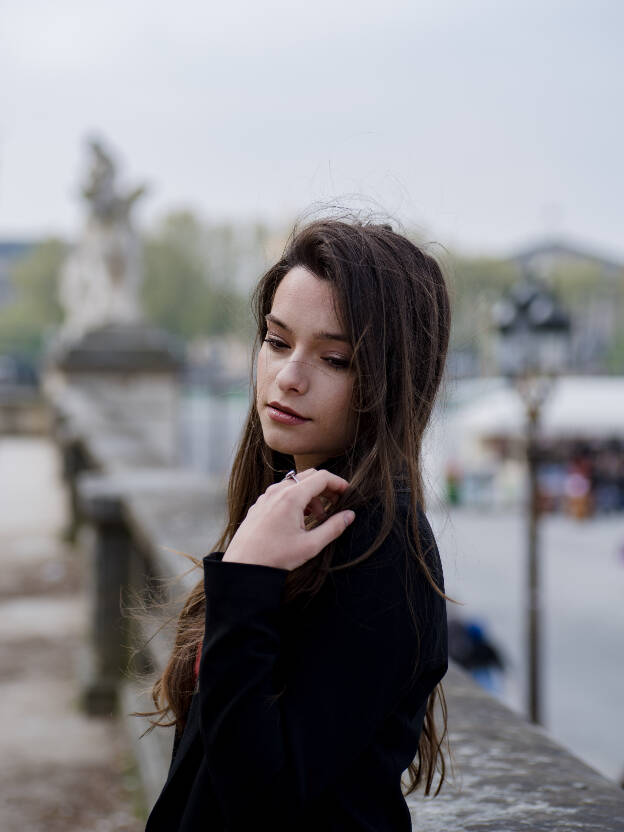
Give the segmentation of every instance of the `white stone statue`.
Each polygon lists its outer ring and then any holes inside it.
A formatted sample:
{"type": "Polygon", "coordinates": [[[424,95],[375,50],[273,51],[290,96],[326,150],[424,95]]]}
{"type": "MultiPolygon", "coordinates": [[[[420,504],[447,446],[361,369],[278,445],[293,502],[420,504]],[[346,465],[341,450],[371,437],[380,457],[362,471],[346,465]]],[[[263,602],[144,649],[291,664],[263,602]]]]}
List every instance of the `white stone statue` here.
{"type": "Polygon", "coordinates": [[[142,276],[141,249],[140,241],[131,224],[130,215],[132,207],[145,191],[143,185],[123,197],[116,189],[116,169],[113,161],[100,142],[92,139],[89,143],[92,155],[89,180],[83,189],[83,194],[90,206],[89,216],[80,240],[64,264],[60,284],[60,301],[65,311],[65,318],[60,334],[63,341],[75,341],[87,332],[106,324],[134,323],[142,321],[139,293],[142,276]]]}

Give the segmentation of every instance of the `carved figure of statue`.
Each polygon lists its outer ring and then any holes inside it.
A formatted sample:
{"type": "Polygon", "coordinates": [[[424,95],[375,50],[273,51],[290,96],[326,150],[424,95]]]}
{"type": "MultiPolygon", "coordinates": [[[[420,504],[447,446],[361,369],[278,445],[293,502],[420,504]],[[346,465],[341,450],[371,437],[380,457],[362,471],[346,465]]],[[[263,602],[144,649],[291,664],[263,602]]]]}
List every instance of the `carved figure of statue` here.
{"type": "Polygon", "coordinates": [[[94,139],[89,142],[91,163],[88,179],[81,191],[89,206],[89,215],[80,239],[64,264],[60,285],[60,300],[65,312],[65,320],[61,332],[62,340],[76,340],[89,331],[105,324],[141,322],[142,318],[139,295],[142,277],[141,246],[140,241],[132,226],[130,215],[135,202],[145,193],[145,187],[141,186],[124,195],[119,192],[116,181],[117,171],[114,161],[100,141],[94,139]]]}

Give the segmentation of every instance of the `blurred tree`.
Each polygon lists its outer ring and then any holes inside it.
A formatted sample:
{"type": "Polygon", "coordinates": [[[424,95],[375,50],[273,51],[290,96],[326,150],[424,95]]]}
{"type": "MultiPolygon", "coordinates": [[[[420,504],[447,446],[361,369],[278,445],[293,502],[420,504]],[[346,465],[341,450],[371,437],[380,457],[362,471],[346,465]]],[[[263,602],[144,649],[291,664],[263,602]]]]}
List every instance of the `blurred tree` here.
{"type": "Polygon", "coordinates": [[[589,365],[592,370],[613,373],[624,373],[624,270],[606,270],[598,263],[580,261],[566,263],[553,270],[550,279],[571,314],[576,333],[577,352],[590,354],[589,365]]]}
{"type": "MultiPolygon", "coordinates": [[[[241,287],[251,284],[251,275],[259,275],[266,265],[263,252],[270,234],[260,225],[251,239],[231,224],[205,226],[191,211],[179,211],[168,214],[155,228],[144,236],[144,278],[142,297],[146,319],[187,339],[229,333],[249,342],[255,330],[249,305],[248,291],[241,287]],[[242,264],[250,274],[249,283],[235,279],[242,264]]],[[[452,305],[451,350],[463,360],[455,364],[477,373],[495,372],[491,354],[490,310],[493,303],[520,275],[513,262],[495,258],[462,256],[435,252],[447,275],[452,305]]],[[[13,266],[11,274],[16,300],[0,309],[0,351],[17,351],[36,358],[48,334],[61,322],[62,312],[57,299],[60,270],[67,251],[66,243],[54,237],[40,243],[13,266]]],[[[600,360],[606,372],[624,373],[624,271],[606,277],[595,264],[566,262],[553,269],[549,279],[579,326],[608,342],[600,360]],[[609,319],[614,326],[602,325],[609,319]]]]}
{"type": "Polygon", "coordinates": [[[482,257],[472,258],[452,254],[447,258],[442,259],[448,283],[452,307],[452,321],[450,347],[455,359],[455,371],[462,376],[464,367],[467,374],[487,374],[496,372],[492,351],[491,310],[493,304],[501,295],[519,276],[518,270],[511,262],[499,259],[482,257]]]}
{"type": "MultiPolygon", "coordinates": [[[[624,326],[620,323],[624,318],[624,272],[606,273],[599,263],[570,258],[554,264],[546,278],[573,318],[575,346],[573,360],[579,367],[599,371],[615,373],[624,371],[624,326]]],[[[520,276],[520,270],[513,261],[482,257],[472,258],[451,255],[446,265],[453,314],[451,345],[458,366],[457,356],[466,353],[473,357],[477,372],[487,374],[496,372],[491,339],[491,306],[520,276]]]]}
{"type": "Polygon", "coordinates": [[[0,351],[23,353],[34,359],[40,353],[48,334],[56,328],[62,319],[62,311],[58,299],[58,287],[60,270],[67,251],[66,243],[58,238],[50,238],[43,241],[12,266],[11,279],[15,289],[15,301],[0,309],[0,351]]]}
{"type": "Polygon", "coordinates": [[[188,340],[201,335],[225,333],[237,333],[246,338],[253,331],[248,301],[244,296],[228,287],[227,283],[216,282],[211,274],[206,249],[206,231],[191,212],[182,211],[168,214],[156,229],[144,238],[144,261],[145,277],[142,289],[142,295],[146,318],[188,340]]]}
{"type": "Polygon", "coordinates": [[[607,355],[607,371],[613,374],[624,374],[624,323],[621,322],[616,330],[607,355]]]}

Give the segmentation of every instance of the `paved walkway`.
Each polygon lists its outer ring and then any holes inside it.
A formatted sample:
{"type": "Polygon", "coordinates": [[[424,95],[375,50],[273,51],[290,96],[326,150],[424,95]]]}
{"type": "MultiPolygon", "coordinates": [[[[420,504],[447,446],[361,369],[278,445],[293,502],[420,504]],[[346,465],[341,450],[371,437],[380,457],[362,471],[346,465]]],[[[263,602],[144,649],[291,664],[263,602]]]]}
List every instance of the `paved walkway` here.
{"type": "Polygon", "coordinates": [[[84,557],[74,548],[59,541],[68,508],[60,478],[60,461],[55,447],[46,439],[0,437],[0,744],[0,829],[4,832],[138,832],[144,828],[144,809],[134,765],[122,727],[110,718],[87,718],[77,706],[79,687],[77,668],[87,622],[84,557]]]}

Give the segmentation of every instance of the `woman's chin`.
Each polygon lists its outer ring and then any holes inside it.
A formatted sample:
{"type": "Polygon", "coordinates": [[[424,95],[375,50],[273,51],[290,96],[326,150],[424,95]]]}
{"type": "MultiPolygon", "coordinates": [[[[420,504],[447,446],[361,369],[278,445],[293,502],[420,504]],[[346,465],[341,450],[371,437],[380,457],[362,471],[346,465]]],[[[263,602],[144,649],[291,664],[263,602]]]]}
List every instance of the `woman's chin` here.
{"type": "Polygon", "coordinates": [[[283,429],[272,425],[263,426],[263,434],[264,440],[267,446],[276,452],[293,455],[300,453],[305,453],[308,451],[303,444],[293,441],[293,437],[287,435],[283,429]]]}
{"type": "Polygon", "coordinates": [[[293,443],[288,441],[285,437],[277,435],[272,431],[264,431],[264,440],[267,447],[276,452],[293,456],[300,451],[294,448],[293,447],[293,443]]]}
{"type": "Polygon", "coordinates": [[[308,460],[324,459],[326,455],[316,449],[311,449],[307,447],[286,441],[282,438],[270,436],[265,436],[265,443],[272,451],[293,457],[305,462],[304,468],[316,467],[313,463],[307,464],[308,460]]]}

